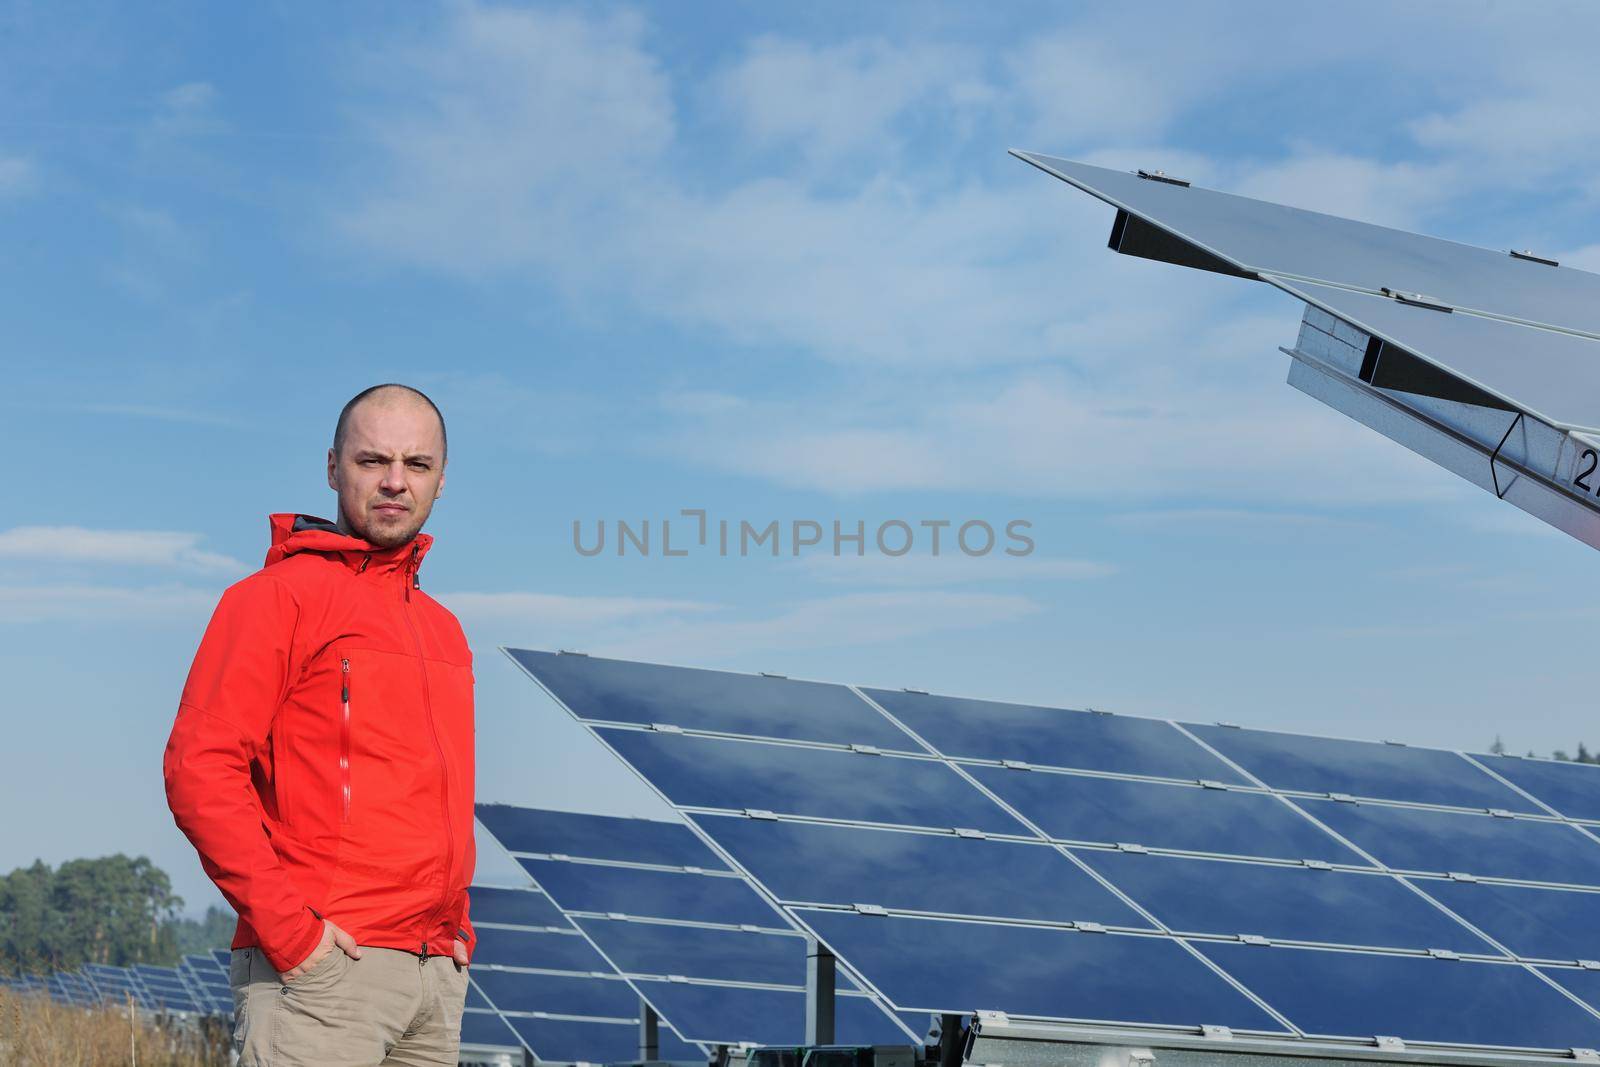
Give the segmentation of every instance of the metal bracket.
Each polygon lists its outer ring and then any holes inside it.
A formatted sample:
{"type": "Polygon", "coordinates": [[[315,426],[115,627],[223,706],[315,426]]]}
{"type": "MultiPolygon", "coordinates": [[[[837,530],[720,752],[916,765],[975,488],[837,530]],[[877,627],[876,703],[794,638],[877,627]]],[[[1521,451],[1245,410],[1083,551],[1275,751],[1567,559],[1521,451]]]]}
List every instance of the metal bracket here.
{"type": "Polygon", "coordinates": [[[1330,799],[1342,803],[1355,803],[1355,797],[1349,794],[1337,792],[1330,792],[1326,795],[1330,799]]]}
{"type": "Polygon", "coordinates": [[[783,674],[772,672],[762,671],[758,673],[763,677],[783,680],[787,680],[788,676],[783,674]]]}
{"type": "Polygon", "coordinates": [[[1559,261],[1538,255],[1527,249],[1519,250],[1508,250],[1508,254],[1514,258],[1538,263],[1554,267],[1559,266],[1559,261]]]}
{"type": "Polygon", "coordinates": [[[1020,770],[1028,771],[1032,769],[1030,764],[1024,761],[1010,759],[1002,760],[1002,766],[1007,769],[1020,770]]]}
{"type": "Polygon", "coordinates": [[[558,655],[566,655],[587,657],[588,653],[580,651],[568,649],[558,649],[558,655]]]}
{"type": "Polygon", "coordinates": [[[703,874],[705,873],[704,869],[697,866],[684,866],[682,869],[684,873],[693,874],[703,874]]]}
{"type": "Polygon", "coordinates": [[[960,827],[955,827],[953,830],[954,835],[960,838],[966,839],[985,840],[988,836],[986,832],[976,829],[960,827]]]}
{"type": "Polygon", "coordinates": [[[1490,808],[1486,812],[1493,817],[1509,819],[1514,818],[1513,813],[1506,809],[1490,808]]]}
{"type": "Polygon", "coordinates": [[[1332,870],[1332,864],[1327,861],[1313,859],[1307,859],[1302,861],[1303,865],[1308,869],[1321,870],[1332,870]]]}
{"type": "Polygon", "coordinates": [[[1519,411],[1510,424],[1491,455],[1489,461],[1491,476],[1498,499],[1504,499],[1505,492],[1509,491],[1510,483],[1503,491],[1499,485],[1495,463],[1497,458],[1513,431],[1523,418],[1523,413],[1519,411]]]}
{"type": "Polygon", "coordinates": [[[1473,883],[1479,880],[1477,876],[1466,872],[1449,872],[1448,876],[1452,881],[1473,883]]]}
{"type": "Polygon", "coordinates": [[[873,755],[882,755],[882,750],[875,746],[868,744],[851,743],[850,750],[855,753],[873,755]]]}
{"type": "Polygon", "coordinates": [[[656,732],[675,734],[683,734],[683,728],[679,725],[667,723],[650,723],[650,729],[656,732]]]}
{"type": "Polygon", "coordinates": [[[1214,724],[1219,728],[1234,729],[1242,729],[1239,724],[1229,721],[1219,721],[1214,724]]]}
{"type": "Polygon", "coordinates": [[[1116,847],[1120,852],[1139,854],[1148,854],[1148,848],[1142,844],[1125,842],[1117,842],[1116,847]]]}
{"type": "Polygon", "coordinates": [[[1171,176],[1160,170],[1148,171],[1140,169],[1135,172],[1140,178],[1183,187],[1188,187],[1192,184],[1186,180],[1171,176]]]}
{"type": "Polygon", "coordinates": [[[1202,1025],[1200,1029],[1201,1035],[1210,1040],[1228,1041],[1233,1039],[1233,1033],[1230,1027],[1215,1025],[1202,1025]]]}
{"type": "Polygon", "coordinates": [[[1577,963],[1581,968],[1591,970],[1600,970],[1600,961],[1592,960],[1578,960],[1577,963]]]}
{"type": "Polygon", "coordinates": [[[1215,780],[1199,779],[1198,784],[1205,789],[1216,790],[1225,790],[1229,787],[1223,783],[1215,780]]]}
{"type": "Polygon", "coordinates": [[[1573,1047],[1570,1051],[1571,1057],[1575,1060],[1583,1062],[1600,1062],[1600,1052],[1594,1049],[1588,1048],[1573,1047]]]}
{"type": "Polygon", "coordinates": [[[1104,925],[1098,922],[1084,921],[1078,921],[1073,924],[1073,927],[1080,932],[1099,933],[1105,933],[1106,929],[1104,925]]]}
{"type": "Polygon", "coordinates": [[[1427,950],[1430,957],[1443,960],[1461,960],[1460,954],[1453,950],[1432,948],[1427,950]]]}
{"type": "Polygon", "coordinates": [[[879,916],[887,916],[887,912],[886,908],[880,905],[864,903],[856,903],[852,905],[855,912],[862,915],[879,916]]]}
{"type": "Polygon", "coordinates": [[[749,818],[770,821],[777,821],[776,815],[770,810],[763,809],[745,808],[742,813],[749,818]]]}
{"type": "Polygon", "coordinates": [[[1405,1042],[1400,1038],[1392,1036],[1379,1035],[1374,1038],[1375,1045],[1381,1049],[1388,1051],[1403,1051],[1406,1047],[1405,1042]]]}
{"type": "Polygon", "coordinates": [[[920,695],[930,695],[927,690],[909,687],[902,687],[902,692],[920,695]]]}
{"type": "Polygon", "coordinates": [[[1382,744],[1395,747],[1407,747],[1407,743],[1400,740],[1388,739],[1384,739],[1382,744]]]}
{"type": "Polygon", "coordinates": [[[1241,943],[1254,946],[1270,946],[1272,942],[1267,938],[1261,935],[1241,934],[1237,937],[1241,943]]]}
{"type": "Polygon", "coordinates": [[[1115,714],[1113,711],[1101,709],[1093,707],[1089,707],[1084,710],[1092,714],[1107,716],[1111,716],[1115,714]]]}
{"type": "Polygon", "coordinates": [[[1453,312],[1453,306],[1444,303],[1438,299],[1418,292],[1402,291],[1382,286],[1381,292],[1401,303],[1448,313],[1453,312]]]}

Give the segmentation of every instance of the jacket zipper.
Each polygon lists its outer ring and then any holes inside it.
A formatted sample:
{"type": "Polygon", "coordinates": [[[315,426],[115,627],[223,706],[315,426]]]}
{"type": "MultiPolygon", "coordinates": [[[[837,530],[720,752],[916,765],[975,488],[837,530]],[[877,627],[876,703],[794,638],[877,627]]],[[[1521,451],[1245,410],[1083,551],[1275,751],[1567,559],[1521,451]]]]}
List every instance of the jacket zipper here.
{"type": "Polygon", "coordinates": [[[350,660],[344,657],[341,661],[342,682],[341,693],[342,708],[339,764],[341,779],[342,809],[342,821],[349,822],[351,803],[351,788],[350,767],[351,745],[350,678],[350,660]]]}
{"type": "Polygon", "coordinates": [[[443,886],[440,901],[428,918],[423,928],[419,959],[425,964],[428,950],[427,933],[438,920],[440,914],[449,901],[450,889],[450,868],[455,850],[454,836],[450,818],[448,769],[433,713],[424,650],[411,613],[411,589],[421,585],[416,575],[417,551],[414,544],[412,552],[409,578],[404,587],[405,608],[404,613],[415,644],[422,673],[424,707],[431,737],[441,771],[441,806],[447,845],[443,886]]]}

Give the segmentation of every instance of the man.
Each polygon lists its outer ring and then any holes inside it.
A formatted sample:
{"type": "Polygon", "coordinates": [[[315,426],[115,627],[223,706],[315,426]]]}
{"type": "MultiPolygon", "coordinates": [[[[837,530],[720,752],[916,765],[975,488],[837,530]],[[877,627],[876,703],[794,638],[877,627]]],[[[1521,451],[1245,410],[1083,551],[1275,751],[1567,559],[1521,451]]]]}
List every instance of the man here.
{"type": "Polygon", "coordinates": [[[421,590],[417,574],[433,538],[420,532],[445,484],[446,437],[443,419],[427,396],[406,386],[386,383],[358,394],[342,409],[327,460],[328,485],[338,494],[338,521],[274,513],[265,567],[225,590],[194,658],[163,760],[168,804],[206,871],[238,913],[231,973],[241,1066],[456,1064],[473,937],[466,888],[473,874],[474,727],[472,655],[456,618],[421,590]]]}

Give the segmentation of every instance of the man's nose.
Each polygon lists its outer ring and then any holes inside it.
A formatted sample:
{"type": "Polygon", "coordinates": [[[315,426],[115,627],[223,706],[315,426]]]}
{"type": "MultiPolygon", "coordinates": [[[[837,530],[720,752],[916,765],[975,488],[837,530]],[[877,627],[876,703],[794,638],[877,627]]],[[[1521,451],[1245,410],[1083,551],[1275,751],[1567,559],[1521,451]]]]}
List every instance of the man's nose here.
{"type": "Polygon", "coordinates": [[[389,466],[386,470],[381,486],[384,491],[397,494],[406,491],[406,482],[404,476],[404,468],[402,464],[396,463],[389,466]]]}

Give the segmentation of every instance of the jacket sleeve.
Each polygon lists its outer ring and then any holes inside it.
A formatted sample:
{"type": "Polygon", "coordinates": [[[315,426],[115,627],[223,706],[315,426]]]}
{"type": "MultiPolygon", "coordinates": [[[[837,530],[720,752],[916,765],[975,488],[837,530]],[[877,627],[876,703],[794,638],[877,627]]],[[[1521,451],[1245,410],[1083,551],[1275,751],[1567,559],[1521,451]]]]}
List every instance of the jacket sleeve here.
{"type": "Polygon", "coordinates": [[[251,761],[264,751],[273,719],[291,684],[299,606],[288,588],[278,579],[259,572],[226,589],[209,623],[187,678],[162,763],[166,795],[177,825],[197,850],[203,869],[244,921],[255,931],[267,960],[281,973],[303,962],[320,941],[324,925],[292,881],[270,844],[263,810],[251,780],[251,761]]]}
{"type": "Polygon", "coordinates": [[[475,932],[469,919],[470,901],[470,891],[463,891],[463,903],[458,925],[457,937],[465,943],[469,963],[475,950],[476,940],[475,932]]]}

